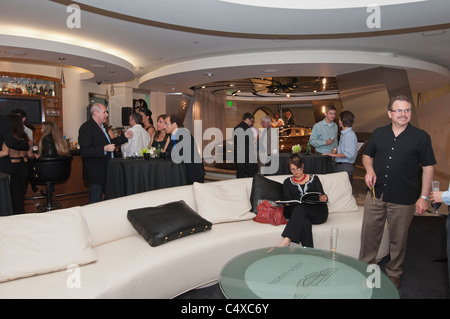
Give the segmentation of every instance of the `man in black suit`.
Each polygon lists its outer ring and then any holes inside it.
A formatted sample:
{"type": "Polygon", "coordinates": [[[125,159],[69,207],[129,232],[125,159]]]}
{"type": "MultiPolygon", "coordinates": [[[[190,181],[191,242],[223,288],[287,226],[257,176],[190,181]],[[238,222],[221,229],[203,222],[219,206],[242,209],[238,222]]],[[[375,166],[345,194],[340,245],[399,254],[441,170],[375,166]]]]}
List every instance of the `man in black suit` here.
{"type": "Polygon", "coordinates": [[[89,203],[93,203],[101,201],[105,192],[107,173],[108,160],[113,158],[116,145],[120,145],[125,143],[132,137],[132,133],[128,131],[124,134],[116,138],[111,138],[108,134],[104,125],[108,117],[107,107],[99,103],[94,103],[91,108],[91,119],[80,126],[78,139],[80,147],[81,155],[83,162],[83,179],[88,181],[90,185],[89,203]]]}
{"type": "MultiPolygon", "coordinates": [[[[25,151],[29,149],[28,141],[23,140],[19,140],[14,138],[11,126],[11,122],[9,118],[2,115],[0,115],[0,151],[4,143],[5,143],[7,147],[17,150],[25,151]]],[[[7,174],[11,174],[12,170],[12,165],[9,156],[5,156],[0,158],[0,172],[7,174]]]]}
{"type": "Polygon", "coordinates": [[[295,126],[296,124],[295,119],[293,117],[291,112],[289,111],[287,111],[286,114],[286,122],[285,120],[286,125],[291,126],[295,126]]]}
{"type": "Polygon", "coordinates": [[[252,177],[258,173],[258,165],[256,155],[256,149],[255,138],[253,132],[251,128],[254,123],[254,116],[250,113],[245,113],[242,118],[242,120],[234,129],[233,134],[235,154],[234,158],[236,165],[236,178],[252,177]]]}
{"type": "Polygon", "coordinates": [[[167,148],[166,153],[169,154],[174,162],[184,162],[186,170],[186,176],[188,184],[192,184],[196,182],[204,183],[205,170],[202,159],[197,149],[194,139],[189,131],[185,128],[181,127],[181,121],[176,114],[173,114],[165,117],[165,129],[168,134],[171,134],[171,140],[167,148]]]}

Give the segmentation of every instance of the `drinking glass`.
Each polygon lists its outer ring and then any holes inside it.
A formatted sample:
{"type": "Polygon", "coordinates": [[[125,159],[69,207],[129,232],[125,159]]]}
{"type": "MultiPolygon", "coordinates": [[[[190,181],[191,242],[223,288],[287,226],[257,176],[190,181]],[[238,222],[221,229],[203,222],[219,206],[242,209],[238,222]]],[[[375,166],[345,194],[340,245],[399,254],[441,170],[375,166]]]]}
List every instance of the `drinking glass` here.
{"type": "Polygon", "coordinates": [[[339,227],[331,227],[330,242],[330,249],[333,255],[333,257],[336,252],[337,246],[338,228],[339,227]]]}
{"type": "MultiPolygon", "coordinates": [[[[432,183],[432,191],[439,191],[440,189],[440,182],[436,180],[434,180],[430,183],[432,183]]],[[[432,203],[431,205],[433,208],[436,214],[438,214],[437,210],[438,210],[441,205],[441,203],[432,203]]]]}

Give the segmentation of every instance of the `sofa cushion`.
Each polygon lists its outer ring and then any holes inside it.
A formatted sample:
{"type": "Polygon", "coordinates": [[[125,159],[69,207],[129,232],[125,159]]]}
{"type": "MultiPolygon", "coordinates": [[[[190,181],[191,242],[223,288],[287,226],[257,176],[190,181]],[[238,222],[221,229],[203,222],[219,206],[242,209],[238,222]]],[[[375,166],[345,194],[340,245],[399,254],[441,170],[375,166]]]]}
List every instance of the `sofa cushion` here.
{"type": "Polygon", "coordinates": [[[4,217],[0,218],[0,282],[57,271],[67,270],[68,266],[86,264],[96,261],[97,257],[91,246],[88,230],[84,219],[81,214],[79,206],[47,213],[33,213],[4,217]]]}
{"type": "Polygon", "coordinates": [[[148,207],[130,210],[128,211],[127,218],[133,226],[145,239],[153,248],[169,241],[177,239],[191,234],[200,232],[211,229],[212,223],[203,218],[188,206],[183,200],[175,202],[172,202],[154,207],[148,207]]]}
{"type": "Polygon", "coordinates": [[[321,182],[325,193],[328,197],[328,207],[329,213],[350,212],[354,212],[359,210],[352,192],[352,187],[349,180],[347,172],[340,172],[338,173],[325,174],[317,175],[321,182]]]}
{"type": "Polygon", "coordinates": [[[258,201],[267,199],[272,201],[281,200],[283,199],[283,188],[282,183],[269,179],[261,175],[258,174],[253,177],[252,184],[252,188],[250,197],[251,207],[252,205],[251,211],[257,214],[258,201]]]}
{"type": "Polygon", "coordinates": [[[255,217],[254,213],[250,212],[251,206],[247,190],[247,185],[246,181],[241,183],[224,184],[206,183],[194,183],[193,187],[198,213],[204,218],[210,221],[214,224],[218,223],[252,219],[255,217]]]}

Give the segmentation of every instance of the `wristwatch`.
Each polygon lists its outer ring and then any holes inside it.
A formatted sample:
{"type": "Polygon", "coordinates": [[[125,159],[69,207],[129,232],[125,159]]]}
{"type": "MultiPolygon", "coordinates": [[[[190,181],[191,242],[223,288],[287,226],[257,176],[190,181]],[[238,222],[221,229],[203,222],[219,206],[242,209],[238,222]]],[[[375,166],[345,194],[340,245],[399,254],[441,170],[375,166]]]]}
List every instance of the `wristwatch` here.
{"type": "Polygon", "coordinates": [[[425,199],[423,200],[429,201],[429,197],[427,196],[421,195],[420,198],[425,199]]]}

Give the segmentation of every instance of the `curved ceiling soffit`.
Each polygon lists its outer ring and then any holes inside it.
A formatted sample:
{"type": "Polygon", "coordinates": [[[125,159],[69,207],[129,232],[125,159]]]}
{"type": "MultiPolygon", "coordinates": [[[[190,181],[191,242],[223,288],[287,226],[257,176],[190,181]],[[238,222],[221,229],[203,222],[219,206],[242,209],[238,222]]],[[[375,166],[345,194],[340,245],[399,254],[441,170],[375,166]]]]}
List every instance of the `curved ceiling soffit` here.
{"type": "Polygon", "coordinates": [[[27,54],[19,56],[21,61],[33,63],[35,61],[45,62],[51,65],[64,67],[65,66],[81,68],[88,71],[81,74],[81,80],[99,81],[111,83],[126,82],[135,79],[134,68],[132,64],[125,60],[117,56],[111,54],[77,45],[47,40],[43,39],[31,38],[21,36],[3,35],[0,34],[0,42],[2,47],[14,48],[17,50],[26,50],[27,54]]]}
{"type": "Polygon", "coordinates": [[[379,30],[374,31],[371,29],[361,32],[349,32],[335,33],[331,30],[329,33],[317,34],[276,34],[272,33],[268,34],[260,33],[233,32],[193,27],[147,19],[121,13],[86,4],[79,1],[61,0],[49,0],[67,6],[73,4],[79,5],[82,10],[108,17],[121,20],[164,29],[193,33],[197,34],[214,36],[236,38],[260,39],[273,40],[304,40],[327,39],[360,38],[358,37],[373,37],[432,31],[446,29],[450,28],[450,23],[442,23],[419,26],[411,27],[402,27],[385,30],[379,30]]]}
{"type": "MultiPolygon", "coordinates": [[[[204,72],[210,72],[214,73],[214,69],[240,67],[263,66],[268,64],[270,60],[270,65],[289,65],[336,64],[346,64],[359,65],[362,67],[384,66],[389,67],[421,70],[436,74],[446,78],[450,78],[450,71],[445,67],[425,61],[403,56],[399,56],[389,53],[381,53],[354,51],[318,50],[304,51],[281,51],[235,54],[199,59],[195,59],[166,66],[152,72],[147,73],[138,79],[138,83],[141,88],[144,88],[153,80],[169,76],[195,72],[200,73],[204,77],[204,72]]],[[[229,75],[225,74],[222,79],[219,74],[215,74],[214,81],[220,81],[229,80],[229,75]]],[[[208,82],[199,82],[192,85],[200,85],[208,82]]],[[[321,74],[328,76],[335,76],[339,74],[321,74]]]]}

